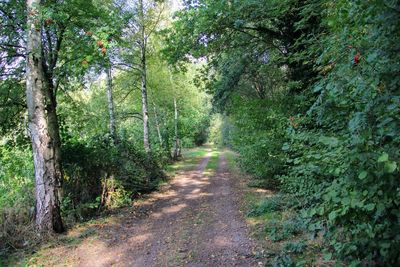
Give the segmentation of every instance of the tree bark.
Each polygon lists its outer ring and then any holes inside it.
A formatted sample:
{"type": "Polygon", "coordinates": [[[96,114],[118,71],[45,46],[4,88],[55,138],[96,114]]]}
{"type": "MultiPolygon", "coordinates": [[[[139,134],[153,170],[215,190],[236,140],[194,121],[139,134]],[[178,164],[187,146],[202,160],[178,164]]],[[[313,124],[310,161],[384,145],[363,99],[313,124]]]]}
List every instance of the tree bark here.
{"type": "Polygon", "coordinates": [[[178,129],[178,111],[176,98],[174,98],[174,119],[175,137],[174,148],[174,152],[173,156],[174,160],[177,160],[180,156],[181,153],[179,136],[178,129]]]}
{"type": "Polygon", "coordinates": [[[143,0],[138,0],[139,6],[140,30],[140,37],[141,67],[141,86],[142,102],[143,124],[144,148],[147,153],[151,153],[150,137],[149,126],[148,103],[147,91],[146,68],[146,42],[147,44],[145,33],[145,25],[143,0]]]}
{"type": "Polygon", "coordinates": [[[161,148],[163,145],[163,140],[160,127],[160,121],[159,123],[157,108],[154,102],[153,103],[155,117],[156,127],[158,135],[159,141],[161,148]]]}
{"type": "Polygon", "coordinates": [[[61,181],[62,181],[60,143],[58,123],[57,117],[55,111],[55,99],[49,98],[49,94],[51,89],[43,69],[43,65],[41,35],[41,26],[37,17],[38,13],[37,7],[41,4],[41,0],[27,0],[28,22],[27,49],[26,84],[26,92],[28,111],[28,122],[32,143],[32,147],[35,170],[36,217],[36,223],[40,231],[45,232],[61,232],[65,230],[61,219],[59,198],[61,181]]]}
{"type": "Polygon", "coordinates": [[[169,127],[167,122],[165,120],[164,122],[164,129],[163,134],[164,132],[164,139],[163,137],[164,143],[164,148],[167,153],[168,153],[169,159],[172,159],[171,150],[170,140],[169,133],[169,127]]]}
{"type": "Polygon", "coordinates": [[[112,71],[111,64],[107,69],[107,98],[108,102],[109,122],[109,127],[110,135],[112,139],[112,143],[115,145],[117,141],[116,130],[115,116],[114,109],[113,95],[112,78],[112,71]]]}

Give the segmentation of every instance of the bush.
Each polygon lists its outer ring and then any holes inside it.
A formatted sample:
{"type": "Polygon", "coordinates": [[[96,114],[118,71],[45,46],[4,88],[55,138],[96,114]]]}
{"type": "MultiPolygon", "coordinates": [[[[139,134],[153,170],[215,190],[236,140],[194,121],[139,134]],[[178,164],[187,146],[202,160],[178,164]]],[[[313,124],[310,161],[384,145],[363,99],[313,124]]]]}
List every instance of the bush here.
{"type": "Polygon", "coordinates": [[[64,157],[65,181],[63,186],[64,194],[68,197],[64,207],[64,212],[71,214],[77,219],[81,219],[94,214],[100,209],[114,208],[119,206],[128,204],[135,196],[155,189],[160,180],[166,178],[156,157],[163,154],[157,154],[151,157],[145,153],[140,151],[134,146],[125,141],[121,140],[114,146],[109,143],[107,139],[100,138],[89,143],[84,144],[80,143],[71,143],[64,145],[63,150],[64,157]]]}
{"type": "Polygon", "coordinates": [[[298,195],[306,200],[304,206],[313,222],[310,229],[321,230],[335,256],[351,264],[364,263],[369,265],[390,266],[399,265],[400,235],[399,168],[400,150],[399,127],[400,79],[398,73],[399,54],[394,47],[398,47],[400,35],[398,9],[383,1],[361,2],[337,1],[333,8],[326,7],[324,21],[328,26],[329,33],[317,40],[310,40],[318,43],[324,48],[316,66],[322,70],[320,78],[309,90],[318,95],[317,99],[305,115],[304,122],[298,127],[289,127],[288,140],[283,147],[285,152],[287,173],[279,176],[283,188],[286,192],[298,195]],[[329,11],[335,9],[335,15],[329,11]]]}
{"type": "Polygon", "coordinates": [[[278,211],[280,211],[284,209],[286,205],[283,201],[283,199],[282,195],[274,195],[274,196],[266,198],[259,204],[254,207],[248,214],[248,216],[252,217],[256,217],[267,213],[278,211]]]}
{"type": "MultiPolygon", "coordinates": [[[[301,213],[306,215],[306,220],[311,222],[309,229],[320,233],[327,241],[325,245],[333,252],[334,258],[342,260],[348,264],[364,263],[369,265],[392,266],[400,264],[400,200],[399,178],[400,152],[400,96],[399,55],[398,50],[400,38],[398,4],[382,1],[362,2],[339,0],[334,3],[330,1],[308,1],[303,5],[296,6],[301,18],[296,24],[296,30],[307,30],[311,22],[320,24],[324,34],[310,34],[297,38],[296,45],[305,46],[292,55],[292,60],[303,63],[304,71],[310,62],[319,75],[306,86],[296,86],[296,81],[288,81],[285,86],[286,90],[285,96],[262,100],[248,97],[248,91],[238,96],[232,93],[226,111],[233,126],[230,142],[233,148],[241,154],[239,160],[242,168],[257,179],[256,185],[279,185],[280,189],[301,199],[301,213]]],[[[282,208],[272,199],[264,202],[249,214],[256,216],[282,208]]],[[[279,226],[269,228],[274,239],[280,240],[293,230],[288,222],[285,230],[279,226]]],[[[291,1],[282,1],[287,5],[291,1]]]]}

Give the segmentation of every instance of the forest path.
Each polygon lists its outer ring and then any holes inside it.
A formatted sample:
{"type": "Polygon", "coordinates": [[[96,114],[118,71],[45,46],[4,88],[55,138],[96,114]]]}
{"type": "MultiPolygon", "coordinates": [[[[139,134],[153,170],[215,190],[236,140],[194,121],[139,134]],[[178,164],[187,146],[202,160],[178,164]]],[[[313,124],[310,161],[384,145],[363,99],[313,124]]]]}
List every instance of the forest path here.
{"type": "Polygon", "coordinates": [[[80,237],[88,232],[87,237],[76,244],[51,248],[42,254],[41,258],[48,256],[53,257],[53,261],[48,263],[53,266],[136,266],[140,267],[161,266],[258,266],[253,256],[254,242],[250,239],[244,218],[239,211],[238,201],[241,193],[240,186],[230,175],[224,155],[217,151],[209,152],[204,156],[199,158],[194,168],[179,171],[167,187],[150,195],[142,201],[112,217],[104,223],[92,224],[90,229],[80,233],[80,237]]]}

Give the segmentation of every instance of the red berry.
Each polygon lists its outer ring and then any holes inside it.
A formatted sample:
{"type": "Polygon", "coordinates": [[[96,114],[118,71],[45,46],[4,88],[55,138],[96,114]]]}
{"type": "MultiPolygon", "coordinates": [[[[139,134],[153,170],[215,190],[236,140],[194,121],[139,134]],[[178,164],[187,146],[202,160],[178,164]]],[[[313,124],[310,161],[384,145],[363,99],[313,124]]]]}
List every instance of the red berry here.
{"type": "Polygon", "coordinates": [[[357,53],[354,58],[354,64],[357,65],[359,64],[360,60],[360,53],[357,53]]]}

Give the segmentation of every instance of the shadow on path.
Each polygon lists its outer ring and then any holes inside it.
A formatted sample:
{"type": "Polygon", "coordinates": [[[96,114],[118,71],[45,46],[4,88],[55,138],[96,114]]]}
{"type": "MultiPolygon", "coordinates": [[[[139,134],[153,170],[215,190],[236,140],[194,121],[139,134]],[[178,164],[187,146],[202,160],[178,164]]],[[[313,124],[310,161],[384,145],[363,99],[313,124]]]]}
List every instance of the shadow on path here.
{"type": "MultiPolygon", "coordinates": [[[[139,267],[158,266],[257,266],[252,253],[254,246],[253,242],[249,239],[245,223],[239,212],[235,182],[230,177],[224,157],[221,153],[217,170],[211,177],[203,174],[210,157],[208,153],[201,161],[195,170],[183,171],[177,174],[171,182],[171,186],[163,191],[153,193],[145,200],[113,217],[109,223],[96,227],[97,235],[86,239],[74,248],[56,248],[57,252],[68,256],[70,260],[69,267],[72,261],[74,266],[135,266],[139,267]]],[[[64,264],[59,262],[60,267],[64,264]]]]}

